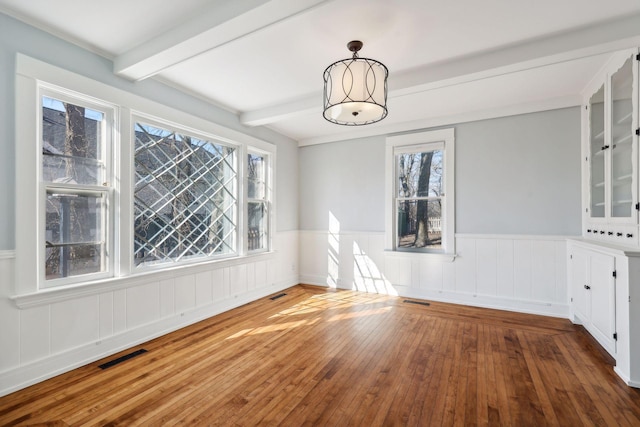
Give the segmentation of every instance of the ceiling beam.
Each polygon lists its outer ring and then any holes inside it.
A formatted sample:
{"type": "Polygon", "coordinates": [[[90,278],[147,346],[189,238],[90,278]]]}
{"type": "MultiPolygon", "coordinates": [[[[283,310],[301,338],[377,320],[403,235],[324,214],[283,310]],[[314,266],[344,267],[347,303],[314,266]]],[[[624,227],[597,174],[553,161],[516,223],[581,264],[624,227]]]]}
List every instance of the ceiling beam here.
{"type": "Polygon", "coordinates": [[[164,32],[158,36],[114,58],[114,73],[130,80],[137,81],[151,77],[174,65],[274,24],[300,14],[329,0],[230,0],[211,2],[210,6],[192,19],[164,32]]]}
{"type": "Polygon", "coordinates": [[[405,132],[417,129],[424,129],[481,120],[525,114],[529,113],[573,107],[580,104],[582,99],[578,94],[546,100],[468,112],[452,115],[410,121],[387,125],[382,121],[370,127],[366,126],[359,126],[346,132],[305,139],[298,141],[300,147],[354,139],[405,132]]]}
{"type": "MultiPolygon", "coordinates": [[[[450,86],[579,59],[623,49],[640,46],[640,14],[626,17],[510,46],[463,57],[453,60],[421,67],[401,73],[389,75],[389,99],[450,86]]],[[[266,125],[281,120],[321,111],[322,95],[320,88],[318,92],[298,101],[242,113],[239,118],[243,124],[250,126],[266,125]]]]}

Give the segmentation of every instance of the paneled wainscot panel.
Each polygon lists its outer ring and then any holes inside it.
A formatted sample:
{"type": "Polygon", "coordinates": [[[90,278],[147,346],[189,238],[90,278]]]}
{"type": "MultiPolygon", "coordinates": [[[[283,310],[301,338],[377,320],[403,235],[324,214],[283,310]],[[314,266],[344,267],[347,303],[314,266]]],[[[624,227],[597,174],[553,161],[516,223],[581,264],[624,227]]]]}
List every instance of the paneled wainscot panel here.
{"type": "Polygon", "coordinates": [[[114,284],[114,290],[87,291],[81,296],[66,295],[51,302],[43,301],[32,303],[20,310],[13,300],[13,251],[0,257],[0,373],[0,396],[41,380],[101,358],[163,334],[289,287],[298,283],[298,231],[278,232],[274,238],[274,251],[244,258],[191,266],[149,275],[147,280],[142,276],[114,284]]]}
{"type": "Polygon", "coordinates": [[[460,303],[518,311],[564,317],[568,317],[568,298],[566,278],[566,237],[560,236],[460,235],[456,236],[456,252],[454,260],[422,254],[393,252],[384,250],[384,233],[300,231],[300,238],[300,281],[304,283],[460,303]]]}

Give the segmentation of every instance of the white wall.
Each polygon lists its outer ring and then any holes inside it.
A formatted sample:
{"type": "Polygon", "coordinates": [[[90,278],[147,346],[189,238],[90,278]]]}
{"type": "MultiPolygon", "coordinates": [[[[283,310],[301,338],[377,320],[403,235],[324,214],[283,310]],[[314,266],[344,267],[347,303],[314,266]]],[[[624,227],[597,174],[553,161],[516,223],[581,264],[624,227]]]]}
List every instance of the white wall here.
{"type": "Polygon", "coordinates": [[[569,313],[566,280],[566,236],[580,235],[580,124],[579,107],[459,124],[455,125],[456,256],[453,260],[384,250],[384,245],[385,137],[380,137],[303,147],[299,151],[300,185],[300,280],[305,283],[386,293],[566,317],[569,313]]]}

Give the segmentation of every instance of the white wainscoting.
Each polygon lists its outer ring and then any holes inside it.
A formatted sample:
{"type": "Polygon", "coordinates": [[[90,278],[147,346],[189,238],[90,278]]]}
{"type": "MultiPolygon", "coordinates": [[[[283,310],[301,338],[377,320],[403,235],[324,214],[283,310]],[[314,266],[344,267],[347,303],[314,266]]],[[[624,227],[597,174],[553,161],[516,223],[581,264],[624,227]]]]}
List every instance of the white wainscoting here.
{"type": "Polygon", "coordinates": [[[441,257],[389,251],[384,250],[384,233],[348,232],[300,231],[300,282],[339,288],[391,294],[403,296],[569,318],[569,313],[566,262],[566,236],[465,235],[456,235],[456,255],[453,260],[441,257]]]}
{"type": "Polygon", "coordinates": [[[272,255],[245,259],[246,263],[212,265],[211,269],[203,271],[202,267],[186,268],[179,273],[168,274],[164,277],[155,275],[148,282],[136,280],[129,286],[112,290],[19,309],[11,299],[12,293],[14,256],[12,251],[0,251],[0,396],[62,373],[159,336],[294,285],[298,283],[298,231],[278,232],[274,238],[275,251],[272,255]]]}

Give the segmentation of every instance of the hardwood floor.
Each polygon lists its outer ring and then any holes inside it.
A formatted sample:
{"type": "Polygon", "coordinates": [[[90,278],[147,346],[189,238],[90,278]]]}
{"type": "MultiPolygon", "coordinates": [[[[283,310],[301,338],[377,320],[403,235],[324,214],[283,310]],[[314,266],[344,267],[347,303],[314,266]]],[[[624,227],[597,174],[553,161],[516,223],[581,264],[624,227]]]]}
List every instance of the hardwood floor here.
{"type": "Polygon", "coordinates": [[[286,290],[286,296],[273,300],[265,298],[20,391],[0,399],[0,425],[171,425],[182,423],[201,425],[373,425],[446,426],[450,425],[577,426],[583,425],[640,426],[640,391],[626,386],[612,371],[612,360],[583,330],[566,320],[439,303],[427,306],[405,302],[402,298],[346,291],[334,291],[302,285],[286,290]],[[139,349],[148,351],[104,370],[98,366],[139,349]]]}

